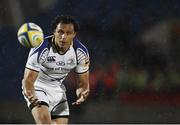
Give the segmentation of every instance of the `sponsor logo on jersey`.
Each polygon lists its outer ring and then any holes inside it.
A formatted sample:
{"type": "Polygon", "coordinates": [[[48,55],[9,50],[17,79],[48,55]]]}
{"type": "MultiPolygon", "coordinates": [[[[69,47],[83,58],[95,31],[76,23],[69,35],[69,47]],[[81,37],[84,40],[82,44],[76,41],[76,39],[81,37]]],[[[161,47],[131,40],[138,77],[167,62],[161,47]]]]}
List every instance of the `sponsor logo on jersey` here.
{"type": "Polygon", "coordinates": [[[75,63],[75,59],[73,58],[71,58],[67,60],[67,65],[74,65],[75,63]]]}
{"type": "Polygon", "coordinates": [[[60,66],[64,66],[65,64],[65,62],[61,61],[57,62],[56,61],[56,65],[60,66]]]}
{"type": "Polygon", "coordinates": [[[57,57],[53,56],[49,56],[48,58],[47,56],[47,61],[50,62],[55,62],[56,61],[55,58],[57,57]]]}

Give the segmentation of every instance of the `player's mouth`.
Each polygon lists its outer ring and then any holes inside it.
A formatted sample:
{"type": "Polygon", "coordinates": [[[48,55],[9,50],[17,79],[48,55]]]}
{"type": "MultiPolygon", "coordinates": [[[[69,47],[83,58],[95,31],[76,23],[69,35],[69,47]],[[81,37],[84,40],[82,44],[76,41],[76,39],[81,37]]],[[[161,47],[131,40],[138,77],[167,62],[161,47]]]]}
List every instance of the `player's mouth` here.
{"type": "Polygon", "coordinates": [[[58,45],[62,46],[65,46],[67,44],[65,43],[67,42],[63,41],[58,42],[61,43],[58,45]]]}

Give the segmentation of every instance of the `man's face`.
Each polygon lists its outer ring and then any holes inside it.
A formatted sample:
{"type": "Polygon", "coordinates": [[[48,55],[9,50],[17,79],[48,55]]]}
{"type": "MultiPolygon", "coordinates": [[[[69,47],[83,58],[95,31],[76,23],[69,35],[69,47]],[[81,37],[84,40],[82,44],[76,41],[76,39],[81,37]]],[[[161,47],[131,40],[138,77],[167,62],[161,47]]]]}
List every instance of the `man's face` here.
{"type": "Polygon", "coordinates": [[[76,33],[74,30],[74,25],[72,24],[67,24],[59,23],[56,28],[54,32],[55,44],[57,47],[63,51],[66,51],[70,46],[71,44],[72,46],[73,38],[75,37],[76,33]]]}

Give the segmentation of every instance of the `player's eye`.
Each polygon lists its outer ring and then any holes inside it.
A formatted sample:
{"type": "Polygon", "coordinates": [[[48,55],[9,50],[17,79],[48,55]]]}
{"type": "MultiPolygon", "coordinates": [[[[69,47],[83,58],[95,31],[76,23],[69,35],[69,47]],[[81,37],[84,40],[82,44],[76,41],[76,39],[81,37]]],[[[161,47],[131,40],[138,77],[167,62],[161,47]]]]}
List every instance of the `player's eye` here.
{"type": "Polygon", "coordinates": [[[67,35],[69,35],[73,34],[73,32],[67,32],[67,35]]]}
{"type": "Polygon", "coordinates": [[[67,35],[70,35],[71,33],[72,32],[67,32],[67,35]]]}
{"type": "Polygon", "coordinates": [[[61,30],[56,31],[60,34],[61,34],[65,33],[61,30]]]}

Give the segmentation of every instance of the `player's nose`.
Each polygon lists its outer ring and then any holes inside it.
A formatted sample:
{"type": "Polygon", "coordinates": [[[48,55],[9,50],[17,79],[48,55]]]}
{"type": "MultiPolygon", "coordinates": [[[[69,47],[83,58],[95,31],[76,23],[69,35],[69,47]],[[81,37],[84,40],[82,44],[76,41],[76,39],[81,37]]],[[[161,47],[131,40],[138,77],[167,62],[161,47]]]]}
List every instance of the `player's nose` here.
{"type": "Polygon", "coordinates": [[[67,34],[65,33],[62,35],[62,39],[66,39],[67,38],[67,34]]]}

